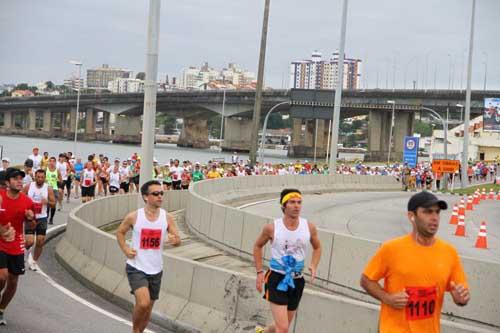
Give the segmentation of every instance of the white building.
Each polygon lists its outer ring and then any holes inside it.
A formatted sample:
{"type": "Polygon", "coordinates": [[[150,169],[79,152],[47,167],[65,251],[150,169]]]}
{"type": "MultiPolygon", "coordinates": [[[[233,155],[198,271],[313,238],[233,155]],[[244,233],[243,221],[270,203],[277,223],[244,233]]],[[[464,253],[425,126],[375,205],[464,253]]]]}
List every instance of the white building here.
{"type": "MultiPolygon", "coordinates": [[[[483,131],[483,117],[481,116],[471,120],[469,130],[469,143],[468,152],[469,158],[474,161],[483,160],[487,161],[498,160],[500,157],[500,132],[491,132],[483,131]]],[[[450,159],[455,159],[462,160],[464,125],[462,124],[448,131],[448,154],[450,159]]],[[[430,153],[430,159],[442,159],[444,150],[444,130],[434,130],[431,138],[430,153]]]]}
{"type": "MultiPolygon", "coordinates": [[[[321,52],[315,51],[312,54],[311,59],[292,62],[290,68],[290,87],[300,89],[335,89],[339,71],[339,54],[334,52],[329,60],[323,60],[321,52]]],[[[360,84],[361,70],[361,59],[344,58],[343,89],[358,89],[360,84]]]]}
{"type": "Polygon", "coordinates": [[[139,93],[144,92],[144,80],[125,78],[116,78],[108,83],[108,90],[114,93],[139,93]]]}
{"type": "Polygon", "coordinates": [[[63,84],[70,89],[77,90],[79,86],[80,87],[84,88],[85,87],[85,83],[83,78],[78,79],[77,77],[73,76],[69,78],[64,80],[63,84]]]}
{"type": "Polygon", "coordinates": [[[229,84],[233,86],[237,89],[240,87],[247,86],[255,82],[255,74],[246,70],[239,68],[235,63],[230,63],[228,67],[221,70],[217,70],[209,66],[208,63],[205,63],[201,68],[195,67],[190,67],[183,70],[180,80],[179,87],[182,89],[189,89],[202,90],[206,89],[207,85],[213,81],[217,81],[223,84],[229,84]]]}

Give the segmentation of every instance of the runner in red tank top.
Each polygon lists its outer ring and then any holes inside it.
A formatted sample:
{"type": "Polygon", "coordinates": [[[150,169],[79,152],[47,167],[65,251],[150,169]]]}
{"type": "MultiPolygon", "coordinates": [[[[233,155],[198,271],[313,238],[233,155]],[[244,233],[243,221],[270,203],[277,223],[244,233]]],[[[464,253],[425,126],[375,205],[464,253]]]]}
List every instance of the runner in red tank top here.
{"type": "Polygon", "coordinates": [[[0,238],[0,289],[1,293],[0,306],[0,325],[7,325],[4,316],[4,312],[7,306],[14,296],[17,288],[18,276],[24,274],[24,241],[23,224],[25,220],[32,224],[34,218],[33,207],[33,203],[31,199],[21,192],[23,185],[24,172],[15,168],[9,168],[6,172],[6,181],[7,189],[0,192],[1,203],[0,218],[0,224],[5,228],[11,225],[15,231],[15,236],[11,242],[0,238]]]}

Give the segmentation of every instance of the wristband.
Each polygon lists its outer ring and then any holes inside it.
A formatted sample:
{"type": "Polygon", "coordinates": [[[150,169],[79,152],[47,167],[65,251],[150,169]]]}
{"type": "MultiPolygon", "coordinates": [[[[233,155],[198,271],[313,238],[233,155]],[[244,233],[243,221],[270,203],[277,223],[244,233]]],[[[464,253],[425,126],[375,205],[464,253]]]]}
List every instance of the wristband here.
{"type": "Polygon", "coordinates": [[[258,270],[256,273],[257,275],[261,273],[264,273],[264,270],[258,270]]]}

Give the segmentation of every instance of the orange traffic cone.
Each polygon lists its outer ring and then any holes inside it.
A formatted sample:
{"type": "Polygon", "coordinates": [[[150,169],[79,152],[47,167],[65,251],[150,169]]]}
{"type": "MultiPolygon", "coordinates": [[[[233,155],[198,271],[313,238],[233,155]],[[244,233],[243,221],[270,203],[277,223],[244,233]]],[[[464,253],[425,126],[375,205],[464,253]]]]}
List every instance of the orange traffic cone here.
{"type": "Polygon", "coordinates": [[[458,224],[458,206],[455,204],[453,207],[453,209],[452,214],[450,219],[449,224],[453,224],[454,225],[458,224]]]}
{"type": "Polygon", "coordinates": [[[482,190],[481,196],[481,200],[485,200],[487,198],[486,195],[486,191],[484,187],[482,190]]]}
{"type": "Polygon", "coordinates": [[[476,249],[477,248],[487,249],[487,238],[486,223],[483,221],[481,224],[477,239],[475,245],[476,249]]]}
{"type": "Polygon", "coordinates": [[[464,200],[462,199],[461,198],[460,203],[458,207],[459,208],[458,213],[460,215],[464,215],[465,217],[465,209],[464,200]]]}
{"type": "Polygon", "coordinates": [[[487,198],[491,199],[494,199],[494,192],[492,188],[491,188],[489,193],[489,197],[487,198]]]}
{"type": "Polygon", "coordinates": [[[474,192],[473,199],[473,203],[474,205],[478,205],[480,202],[479,203],[480,197],[477,192],[475,194],[474,192]]]}
{"type": "Polygon", "coordinates": [[[474,210],[473,207],[473,203],[472,196],[468,196],[466,210],[474,210]]]}
{"type": "Polygon", "coordinates": [[[455,234],[457,236],[465,237],[465,216],[460,214],[455,234]]]}

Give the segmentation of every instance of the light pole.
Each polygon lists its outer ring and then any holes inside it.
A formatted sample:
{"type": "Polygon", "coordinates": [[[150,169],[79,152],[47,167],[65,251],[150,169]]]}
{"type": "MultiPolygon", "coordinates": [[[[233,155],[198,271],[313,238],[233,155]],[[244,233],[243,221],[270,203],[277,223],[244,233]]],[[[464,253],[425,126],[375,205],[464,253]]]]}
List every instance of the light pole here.
{"type": "Polygon", "coordinates": [[[394,123],[395,109],[395,101],[391,100],[387,101],[388,104],[392,104],[392,108],[391,123],[389,138],[389,146],[387,164],[388,166],[390,163],[390,159],[392,147],[392,140],[394,123]]]}
{"type": "MultiPolygon", "coordinates": [[[[146,73],[144,88],[144,106],[141,144],[142,152],[142,157],[140,171],[140,183],[141,185],[148,181],[152,178],[155,129],[156,103],[157,93],[157,82],[158,56],[161,0],[150,0],[149,5],[148,32],[147,40],[146,73]]],[[[138,202],[142,204],[142,197],[139,195],[138,202]]]]}
{"type": "Polygon", "coordinates": [[[403,79],[404,83],[403,85],[404,87],[405,90],[406,88],[407,74],[409,66],[413,60],[414,60],[418,57],[416,56],[413,57],[409,60],[405,66],[404,73],[404,81],[403,79]]]}
{"type": "Polygon", "coordinates": [[[462,171],[461,184],[462,188],[465,188],[468,183],[467,171],[468,167],[468,157],[469,135],[470,110],[471,106],[471,89],[472,67],[473,55],[474,33],[474,24],[475,16],[476,0],[472,0],[471,26],[470,27],[469,52],[468,58],[467,75],[467,82],[466,99],[464,119],[464,136],[463,149],[461,171],[462,171]]]}
{"type": "Polygon", "coordinates": [[[251,165],[255,165],[257,158],[258,134],[259,125],[260,121],[262,93],[264,76],[265,59],[267,39],[268,26],[270,5],[270,0],[265,0],[265,4],[263,22],[261,38],[257,83],[255,97],[255,101],[253,113],[253,118],[251,137],[251,143],[249,155],[250,163],[251,165]]]}
{"type": "Polygon", "coordinates": [[[79,61],[73,60],[72,60],[68,62],[78,67],[78,85],[77,98],[75,127],[74,138],[73,156],[77,156],[77,135],[78,131],[79,115],[79,107],[81,88],[81,70],[83,63],[79,61]]]}
{"type": "MultiPolygon", "coordinates": [[[[439,114],[439,113],[432,109],[425,107],[422,106],[421,109],[429,112],[435,117],[441,121],[442,123],[444,134],[444,143],[443,147],[444,153],[444,159],[447,160],[448,158],[448,119],[444,120],[439,114]]],[[[447,189],[448,181],[447,174],[445,174],[444,183],[444,188],[447,189]]]]}
{"type": "Polygon", "coordinates": [[[264,120],[261,137],[260,152],[260,162],[262,166],[264,163],[264,148],[266,133],[267,128],[267,124],[269,117],[273,111],[274,111],[280,106],[286,104],[290,104],[290,102],[289,101],[285,101],[277,104],[272,107],[267,114],[264,120]]]}
{"type": "Polygon", "coordinates": [[[485,60],[483,63],[485,68],[484,76],[484,80],[483,91],[486,91],[487,81],[487,77],[488,59],[488,53],[484,51],[483,50],[483,54],[484,54],[486,59],[485,60]]]}
{"type": "Polygon", "coordinates": [[[343,0],[342,13],[340,37],[338,68],[337,84],[335,90],[334,108],[332,120],[333,121],[332,140],[330,148],[329,167],[330,172],[336,173],[336,162],[338,147],[339,125],[341,105],[344,70],[344,61],[345,53],[344,55],[345,46],[346,32],[347,18],[348,0],[343,0]]]}
{"type": "Polygon", "coordinates": [[[464,116],[463,111],[464,113],[464,105],[461,104],[457,104],[455,105],[461,109],[460,114],[460,122],[463,122],[464,116]]]}
{"type": "Polygon", "coordinates": [[[224,85],[223,95],[222,112],[221,117],[220,136],[219,147],[222,152],[222,138],[223,134],[224,118],[225,112],[226,94],[226,88],[224,85]]]}

